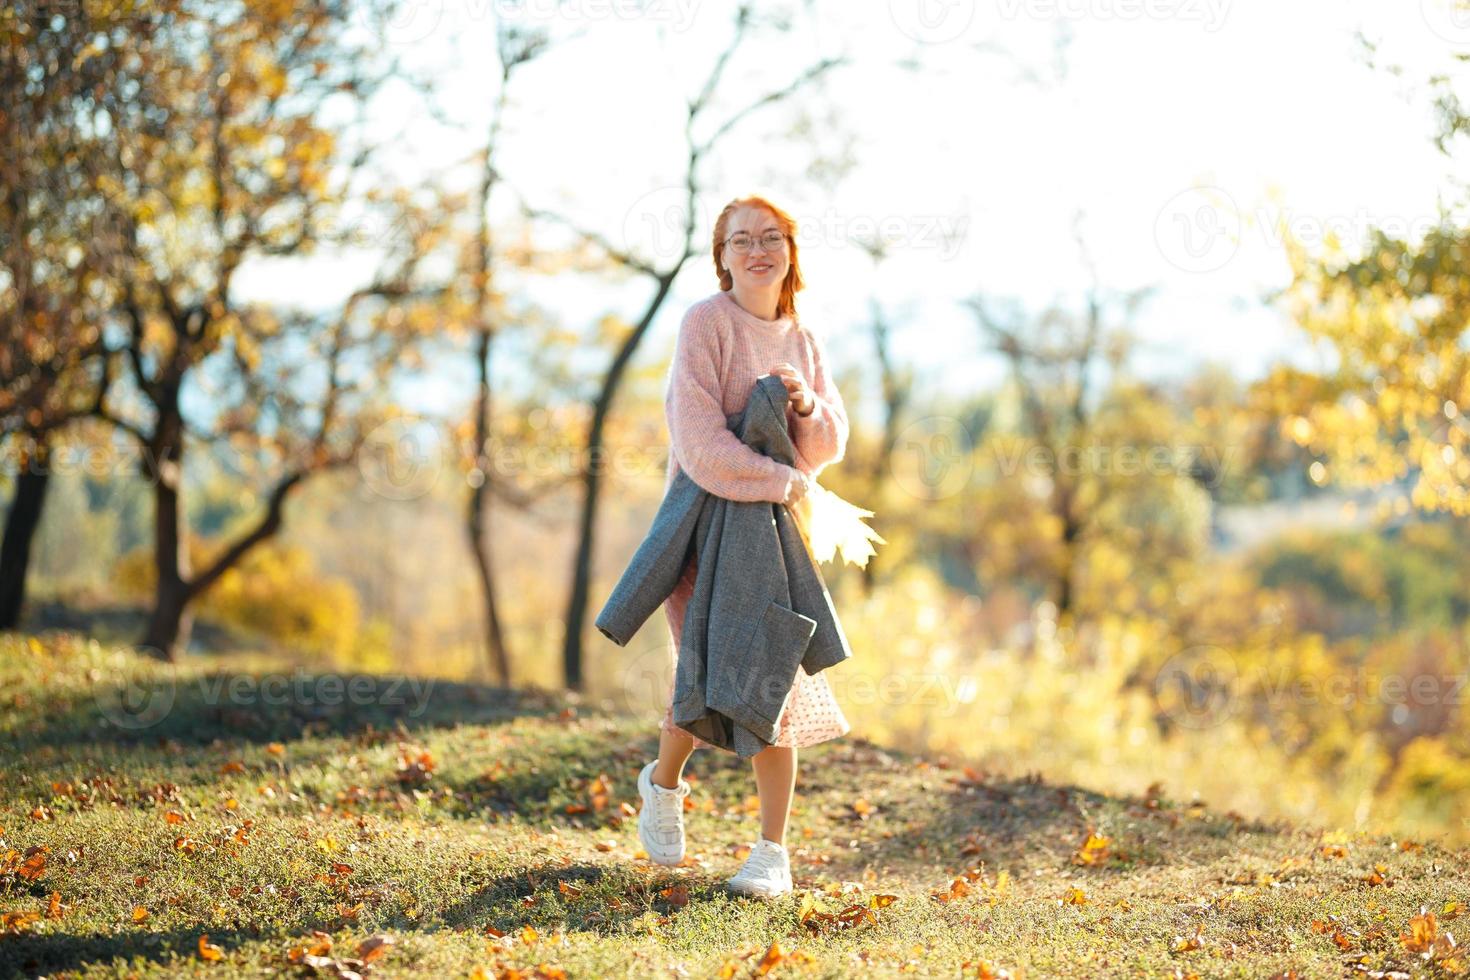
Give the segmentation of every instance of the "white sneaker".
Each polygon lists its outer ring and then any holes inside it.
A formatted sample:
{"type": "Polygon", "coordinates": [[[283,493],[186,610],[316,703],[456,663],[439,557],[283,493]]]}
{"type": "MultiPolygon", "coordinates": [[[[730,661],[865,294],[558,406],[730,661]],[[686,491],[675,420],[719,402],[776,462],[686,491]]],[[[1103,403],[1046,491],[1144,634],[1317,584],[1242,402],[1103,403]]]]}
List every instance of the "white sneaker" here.
{"type": "Polygon", "coordinates": [[[639,774],[638,785],[642,801],[638,821],[639,840],[651,861],[663,865],[677,865],[683,860],[685,853],[685,837],[683,823],[683,802],[691,790],[690,783],[681,778],[677,788],[672,789],[654,784],[651,777],[658,760],[646,764],[639,774]]]}
{"type": "Polygon", "coordinates": [[[793,891],[788,850],[782,845],[762,837],[753,845],[743,866],[727,883],[730,889],[738,893],[765,898],[785,894],[793,891]]]}

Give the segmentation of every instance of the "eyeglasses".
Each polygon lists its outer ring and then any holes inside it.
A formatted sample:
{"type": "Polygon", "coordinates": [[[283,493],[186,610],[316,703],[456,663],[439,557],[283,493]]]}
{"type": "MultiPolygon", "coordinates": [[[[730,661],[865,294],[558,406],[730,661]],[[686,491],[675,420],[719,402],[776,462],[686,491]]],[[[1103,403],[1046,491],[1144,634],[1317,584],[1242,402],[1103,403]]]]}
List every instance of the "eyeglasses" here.
{"type": "MultiPolygon", "coordinates": [[[[727,239],[724,244],[728,244],[735,253],[746,254],[750,252],[756,240],[746,232],[738,232],[727,239]]],[[[765,252],[775,252],[783,246],[787,237],[779,231],[768,231],[758,240],[765,252]]]]}

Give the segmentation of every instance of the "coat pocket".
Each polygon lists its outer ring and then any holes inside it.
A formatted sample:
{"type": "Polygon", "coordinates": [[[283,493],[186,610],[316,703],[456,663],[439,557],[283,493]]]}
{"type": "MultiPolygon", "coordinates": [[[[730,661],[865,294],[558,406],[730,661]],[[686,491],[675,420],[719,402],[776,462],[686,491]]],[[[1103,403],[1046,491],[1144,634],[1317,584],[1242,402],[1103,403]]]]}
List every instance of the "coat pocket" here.
{"type": "Polygon", "coordinates": [[[750,709],[774,726],[795,680],[795,675],[816,628],[816,621],[772,599],[767,603],[754,627],[740,664],[741,686],[740,696],[750,709]]]}

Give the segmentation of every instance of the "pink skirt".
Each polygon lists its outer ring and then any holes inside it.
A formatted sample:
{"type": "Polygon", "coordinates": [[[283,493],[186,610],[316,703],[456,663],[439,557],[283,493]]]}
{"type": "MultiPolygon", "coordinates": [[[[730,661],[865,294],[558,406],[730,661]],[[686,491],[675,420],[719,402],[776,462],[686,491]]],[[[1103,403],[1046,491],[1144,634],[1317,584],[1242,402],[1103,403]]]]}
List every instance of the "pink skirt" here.
{"type": "MultiPolygon", "coordinates": [[[[798,667],[793,686],[787,697],[778,725],[778,731],[774,745],[786,747],[804,747],[839,737],[850,732],[851,727],[837,702],[823,670],[812,676],[798,667]]],[[[698,562],[691,556],[678,584],[664,603],[671,639],[670,667],[676,669],[685,610],[692,597],[698,562]]],[[[672,719],[673,685],[671,678],[661,730],[690,738],[696,747],[717,748],[674,724],[672,719]]]]}

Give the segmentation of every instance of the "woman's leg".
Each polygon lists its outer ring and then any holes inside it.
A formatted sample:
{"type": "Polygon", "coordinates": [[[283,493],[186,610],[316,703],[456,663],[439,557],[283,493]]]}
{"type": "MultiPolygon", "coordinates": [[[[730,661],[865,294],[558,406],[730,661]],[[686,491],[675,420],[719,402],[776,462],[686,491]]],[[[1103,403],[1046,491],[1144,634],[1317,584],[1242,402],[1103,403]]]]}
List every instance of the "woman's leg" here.
{"type": "Polygon", "coordinates": [[[694,745],[692,736],[673,726],[663,726],[660,731],[660,745],[658,761],[651,776],[653,782],[668,789],[676,788],[682,776],[684,766],[693,751],[694,745]]]}
{"type": "MultiPolygon", "coordinates": [[[[668,788],[676,788],[682,776],[684,767],[695,746],[693,737],[672,723],[672,683],[665,713],[660,728],[660,746],[658,760],[651,777],[655,784],[668,788]]],[[[692,596],[696,567],[694,560],[690,559],[673,591],[664,604],[669,628],[669,639],[672,663],[677,669],[677,658],[685,611],[692,596]]]]}
{"type": "Polygon", "coordinates": [[[772,746],[763,749],[752,757],[759,798],[762,836],[784,846],[786,827],[794,794],[797,766],[797,750],[795,746],[772,746]]]}

